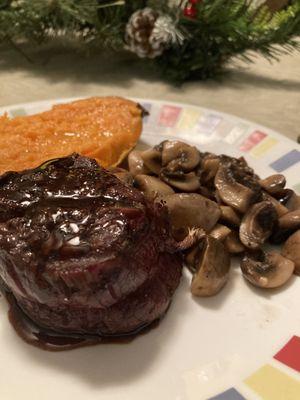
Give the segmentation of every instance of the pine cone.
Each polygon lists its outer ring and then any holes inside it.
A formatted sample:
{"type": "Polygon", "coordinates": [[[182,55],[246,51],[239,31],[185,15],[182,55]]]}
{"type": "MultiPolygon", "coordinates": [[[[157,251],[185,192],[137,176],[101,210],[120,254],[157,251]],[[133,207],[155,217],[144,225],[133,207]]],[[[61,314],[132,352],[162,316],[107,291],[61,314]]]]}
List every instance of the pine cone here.
{"type": "Polygon", "coordinates": [[[154,58],[162,54],[168,44],[168,35],[157,34],[157,30],[155,28],[155,24],[160,14],[150,8],[144,8],[133,13],[128,22],[126,27],[125,40],[127,44],[127,49],[135,53],[142,58],[154,58]]]}

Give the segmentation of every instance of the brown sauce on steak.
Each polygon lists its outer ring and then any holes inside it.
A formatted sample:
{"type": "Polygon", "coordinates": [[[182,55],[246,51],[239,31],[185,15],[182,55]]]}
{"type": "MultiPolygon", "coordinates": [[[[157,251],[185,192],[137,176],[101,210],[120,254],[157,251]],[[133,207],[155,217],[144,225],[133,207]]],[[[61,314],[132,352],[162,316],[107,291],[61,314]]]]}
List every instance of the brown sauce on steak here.
{"type": "Polygon", "coordinates": [[[50,349],[64,349],[93,344],[123,340],[128,335],[132,337],[165,314],[181,276],[182,258],[171,250],[168,244],[171,237],[169,221],[165,207],[148,200],[136,189],[122,182],[92,160],[76,154],[60,159],[52,160],[38,168],[17,173],[10,172],[0,177],[0,276],[9,294],[10,308],[10,320],[21,337],[29,343],[50,349]]]}

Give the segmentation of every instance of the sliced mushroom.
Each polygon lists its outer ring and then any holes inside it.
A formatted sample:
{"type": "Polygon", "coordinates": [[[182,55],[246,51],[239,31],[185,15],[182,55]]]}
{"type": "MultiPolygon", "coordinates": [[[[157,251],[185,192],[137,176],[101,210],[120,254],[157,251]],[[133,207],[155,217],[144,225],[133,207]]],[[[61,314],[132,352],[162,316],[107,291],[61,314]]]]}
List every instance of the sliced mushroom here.
{"type": "Polygon", "coordinates": [[[230,258],[229,254],[222,243],[210,236],[207,236],[203,244],[199,246],[194,257],[194,267],[196,271],[192,279],[191,287],[191,291],[194,296],[212,296],[219,292],[227,282],[229,276],[230,262],[230,258]]]}
{"type": "Polygon", "coordinates": [[[215,192],[212,190],[211,190],[204,186],[200,186],[198,190],[197,189],[197,193],[198,193],[204,196],[205,197],[210,199],[214,201],[216,200],[215,196],[215,192]]]}
{"type": "Polygon", "coordinates": [[[294,262],[274,251],[266,253],[261,250],[259,250],[245,255],[241,263],[241,267],[244,277],[255,286],[266,288],[276,288],[285,284],[291,277],[294,271],[295,266],[294,262]]]}
{"type": "Polygon", "coordinates": [[[143,161],[145,166],[153,173],[157,175],[158,175],[161,169],[161,151],[156,147],[149,149],[142,152],[141,155],[143,161]]]}
{"type": "Polygon", "coordinates": [[[216,224],[215,226],[209,234],[209,235],[222,242],[227,250],[230,254],[238,254],[246,250],[244,246],[241,242],[239,238],[238,233],[232,230],[226,226],[220,224],[216,224]]]}
{"type": "Polygon", "coordinates": [[[293,261],[295,264],[295,274],[300,275],[300,230],[297,231],[291,235],[285,243],[282,249],[282,255],[293,261]]]}
{"type": "Polygon", "coordinates": [[[133,184],[133,177],[131,173],[127,170],[119,167],[112,167],[107,169],[115,176],[123,182],[128,184],[131,185],[133,184]]]}
{"type": "Polygon", "coordinates": [[[222,205],[220,206],[221,212],[221,216],[220,218],[221,222],[222,222],[230,226],[238,227],[239,226],[241,222],[241,218],[237,212],[231,207],[229,206],[222,205]]]}
{"type": "Polygon", "coordinates": [[[271,202],[263,201],[253,205],[244,216],[241,223],[239,233],[240,239],[243,244],[247,247],[251,249],[256,249],[262,245],[265,241],[271,234],[274,226],[277,220],[277,214],[275,209],[271,202]]]}
{"type": "Polygon", "coordinates": [[[278,216],[279,217],[285,214],[289,211],[287,207],[286,207],[278,201],[272,196],[266,192],[264,192],[264,190],[262,194],[263,200],[271,202],[275,208],[278,216]]]}
{"type": "Polygon", "coordinates": [[[292,211],[291,211],[283,215],[278,219],[278,223],[273,231],[273,232],[270,238],[270,242],[274,244],[279,244],[283,242],[294,232],[298,229],[300,229],[300,209],[292,211]]]}
{"type": "Polygon", "coordinates": [[[184,192],[193,192],[197,191],[200,187],[200,184],[199,179],[194,172],[185,173],[181,171],[173,172],[169,171],[168,168],[163,168],[161,171],[160,175],[159,175],[162,180],[167,183],[171,186],[184,192]]]}
{"type": "Polygon", "coordinates": [[[288,209],[292,211],[295,210],[300,209],[300,196],[293,192],[289,199],[286,203],[285,205],[288,209]]]}
{"type": "MultiPolygon", "coordinates": [[[[232,207],[240,212],[245,213],[252,203],[259,197],[260,193],[259,189],[248,187],[244,184],[239,183],[240,179],[234,166],[229,164],[220,165],[220,166],[215,177],[214,183],[223,202],[232,207]]],[[[247,181],[244,178],[243,183],[247,181]]],[[[249,180],[250,182],[250,175],[249,180]]]]}
{"type": "Polygon", "coordinates": [[[146,197],[153,199],[159,199],[163,196],[167,196],[173,194],[174,194],[174,190],[169,186],[165,183],[160,180],[159,178],[152,176],[140,174],[141,175],[136,175],[134,182],[135,186],[139,189],[144,193],[146,197]]]}
{"type": "Polygon", "coordinates": [[[215,226],[209,234],[211,236],[218,240],[223,241],[224,241],[231,231],[231,229],[224,225],[218,224],[215,225],[215,226]]]}
{"type": "Polygon", "coordinates": [[[245,251],[245,247],[240,241],[238,233],[234,231],[231,231],[227,236],[224,241],[225,248],[227,249],[230,254],[237,254],[241,253],[245,251]]]}
{"type": "Polygon", "coordinates": [[[259,181],[260,184],[265,191],[272,195],[276,194],[279,191],[285,187],[286,181],[285,177],[283,175],[279,174],[275,174],[259,181]]]}
{"type": "Polygon", "coordinates": [[[163,142],[162,151],[162,166],[167,166],[170,171],[175,171],[180,170],[186,172],[192,171],[199,164],[200,160],[200,154],[197,148],[180,141],[168,141],[163,142]]]}
{"type": "Polygon", "coordinates": [[[216,174],[218,170],[220,163],[220,159],[219,157],[211,158],[213,157],[208,157],[203,160],[201,167],[201,180],[200,178],[201,183],[206,184],[207,184],[214,180],[216,174]]]}
{"type": "Polygon", "coordinates": [[[286,206],[286,205],[294,195],[294,191],[291,189],[287,188],[283,188],[283,189],[277,191],[276,193],[272,194],[277,201],[281,204],[286,206]]]}
{"type": "Polygon", "coordinates": [[[198,194],[176,193],[175,194],[168,196],[164,199],[165,203],[168,208],[173,232],[174,237],[178,240],[180,240],[186,236],[188,232],[188,229],[197,228],[201,228],[208,232],[216,225],[221,213],[219,206],[214,202],[198,194]]]}
{"type": "Polygon", "coordinates": [[[290,231],[294,231],[295,230],[300,229],[300,209],[292,211],[291,211],[285,214],[279,218],[278,223],[279,229],[285,229],[290,231]]]}
{"type": "Polygon", "coordinates": [[[129,153],[128,158],[128,166],[130,173],[134,176],[138,175],[139,174],[146,174],[150,172],[146,167],[143,160],[141,156],[141,152],[137,150],[134,150],[129,153]]]}

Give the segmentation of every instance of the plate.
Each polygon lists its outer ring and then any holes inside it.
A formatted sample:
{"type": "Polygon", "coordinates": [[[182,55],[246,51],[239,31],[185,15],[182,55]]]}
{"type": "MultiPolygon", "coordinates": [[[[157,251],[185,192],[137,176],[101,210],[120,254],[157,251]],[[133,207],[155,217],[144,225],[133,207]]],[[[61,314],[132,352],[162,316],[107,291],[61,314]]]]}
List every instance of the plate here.
{"type": "MultiPolygon", "coordinates": [[[[197,400],[216,399],[220,400],[263,399],[270,400],[285,399],[300,400],[300,315],[299,311],[300,291],[300,278],[294,277],[284,288],[270,291],[262,291],[251,286],[242,279],[237,262],[233,260],[230,280],[221,293],[213,298],[192,298],[189,291],[190,275],[186,270],[169,311],[158,327],[126,344],[108,344],[58,353],[46,352],[25,344],[15,333],[9,323],[6,314],[7,306],[4,299],[0,298],[0,398],[4,400],[52,400],[56,399],[75,400],[151,400],[156,399],[171,400],[197,400]]],[[[145,120],[141,143],[153,145],[165,139],[178,138],[197,145],[199,149],[237,156],[244,156],[262,177],[278,172],[287,176],[287,185],[300,193],[300,148],[296,143],[269,129],[233,116],[198,107],[175,103],[137,99],[151,113],[145,120]]],[[[72,100],[68,98],[20,105],[0,109],[0,115],[6,111],[12,116],[36,113],[50,108],[52,104],[72,100]]]]}

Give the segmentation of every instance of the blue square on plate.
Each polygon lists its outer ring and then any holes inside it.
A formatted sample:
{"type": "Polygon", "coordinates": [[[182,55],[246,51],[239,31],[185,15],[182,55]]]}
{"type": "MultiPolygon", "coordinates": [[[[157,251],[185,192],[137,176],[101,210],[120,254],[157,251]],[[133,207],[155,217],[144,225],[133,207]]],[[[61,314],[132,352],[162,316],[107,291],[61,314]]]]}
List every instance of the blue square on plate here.
{"type": "Polygon", "coordinates": [[[300,162],[300,153],[298,150],[294,149],[272,163],[269,165],[277,172],[281,172],[285,170],[295,164],[299,162],[300,162]]]}
{"type": "Polygon", "coordinates": [[[220,394],[209,399],[207,400],[246,400],[236,389],[232,388],[231,389],[224,391],[226,392],[220,393],[220,394]]]}

